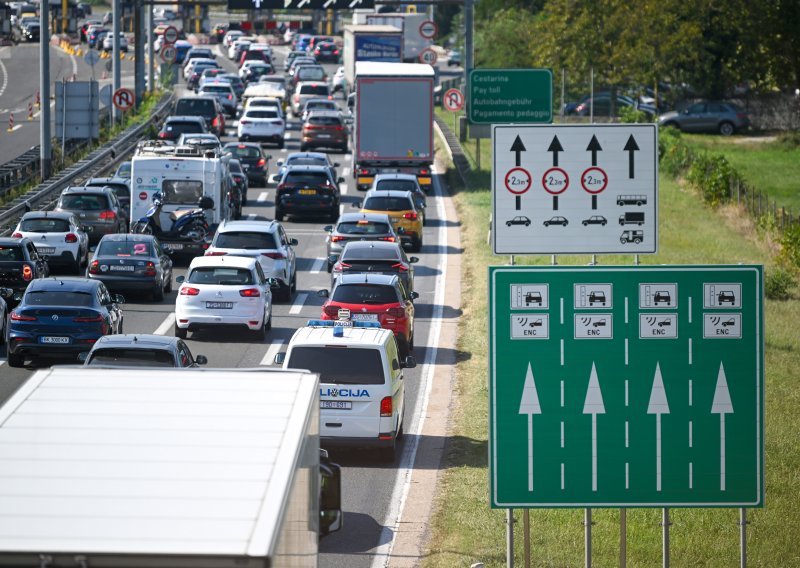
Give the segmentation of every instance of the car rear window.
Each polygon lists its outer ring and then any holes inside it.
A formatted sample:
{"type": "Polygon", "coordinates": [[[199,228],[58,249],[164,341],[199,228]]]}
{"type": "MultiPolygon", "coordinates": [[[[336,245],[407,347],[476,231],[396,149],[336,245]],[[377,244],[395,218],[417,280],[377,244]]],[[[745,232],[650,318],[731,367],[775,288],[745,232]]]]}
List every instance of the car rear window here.
{"type": "Polygon", "coordinates": [[[378,196],[373,196],[366,200],[363,207],[368,210],[383,211],[402,211],[409,210],[413,208],[409,200],[404,197],[378,196]]]}
{"type": "Polygon", "coordinates": [[[329,90],[327,85],[301,85],[300,89],[299,94],[304,95],[322,95],[329,96],[329,90]]]}
{"type": "Polygon", "coordinates": [[[320,172],[290,172],[285,176],[284,184],[293,185],[299,185],[303,184],[314,185],[323,185],[329,182],[328,176],[324,173],[320,172]]]}
{"type": "Polygon", "coordinates": [[[51,218],[30,218],[22,221],[20,225],[20,230],[24,232],[45,233],[52,232],[56,233],[67,232],[70,230],[69,222],[63,219],[51,218]]]}
{"type": "Polygon", "coordinates": [[[174,358],[172,353],[166,350],[160,349],[137,349],[115,348],[103,348],[92,352],[90,357],[87,362],[87,365],[139,366],[154,367],[174,367],[174,358]]]}
{"type": "Polygon", "coordinates": [[[90,307],[94,305],[94,295],[88,292],[72,291],[31,291],[26,294],[24,298],[24,304],[31,306],[41,305],[48,306],[90,307]]]}
{"type": "Polygon", "coordinates": [[[332,110],[336,110],[336,104],[331,101],[311,101],[306,104],[305,109],[308,111],[317,109],[332,110]]]}
{"type": "Polygon", "coordinates": [[[272,107],[276,108],[280,105],[279,101],[275,100],[259,100],[255,99],[257,100],[253,100],[249,103],[249,107],[272,107]]]}
{"type": "Polygon", "coordinates": [[[100,211],[108,208],[108,200],[106,196],[101,194],[80,193],[82,194],[73,194],[61,195],[58,207],[65,210],[90,211],[100,211]]]}
{"type": "Polygon", "coordinates": [[[388,223],[365,221],[360,221],[356,222],[342,222],[335,228],[338,233],[349,235],[377,235],[389,233],[390,231],[388,223]]]}
{"type": "Polygon", "coordinates": [[[184,134],[204,133],[204,128],[200,123],[192,121],[180,122],[176,121],[165,124],[165,130],[177,135],[184,134]]]}
{"type": "Polygon", "coordinates": [[[210,115],[214,116],[216,112],[214,101],[206,99],[182,99],[177,102],[175,109],[175,114],[191,116],[196,115],[201,116],[210,115]]]}
{"type": "Polygon", "coordinates": [[[199,180],[165,180],[162,184],[162,195],[163,203],[168,204],[187,204],[196,205],[203,195],[203,182],[199,180]]]}
{"type": "Polygon", "coordinates": [[[304,156],[300,157],[291,158],[287,161],[287,165],[317,165],[326,166],[328,165],[326,159],[322,158],[304,156]]]}
{"type": "Polygon", "coordinates": [[[219,93],[225,93],[230,94],[231,88],[227,85],[205,85],[201,88],[203,92],[219,93]]]}
{"type": "Polygon", "coordinates": [[[353,304],[387,304],[399,302],[394,286],[365,283],[363,284],[342,284],[335,287],[331,299],[335,302],[353,304]]]}
{"type": "Polygon", "coordinates": [[[378,348],[364,348],[320,346],[294,346],[291,351],[287,365],[289,368],[306,369],[320,375],[320,382],[324,383],[345,384],[384,384],[384,368],[378,348]]]}
{"type": "Polygon", "coordinates": [[[416,183],[412,180],[401,180],[379,180],[376,185],[376,189],[381,190],[412,191],[416,191],[416,183]]]}
{"type": "Polygon", "coordinates": [[[232,147],[226,147],[225,150],[231,153],[238,158],[261,158],[261,153],[259,149],[254,147],[246,146],[234,146],[232,147]]]}
{"type": "Polygon", "coordinates": [[[277,112],[278,111],[265,109],[266,110],[253,110],[247,111],[246,116],[248,118],[275,119],[279,118],[277,112]]]}
{"type": "Polygon", "coordinates": [[[237,285],[245,285],[254,284],[252,273],[249,269],[243,268],[221,267],[197,267],[190,272],[187,282],[195,284],[237,285]]]}
{"type": "Polygon", "coordinates": [[[153,256],[152,243],[143,241],[127,241],[105,240],[100,243],[97,256],[115,256],[119,257],[140,256],[153,256]]]}
{"type": "Polygon", "coordinates": [[[312,125],[325,126],[340,126],[341,122],[339,118],[334,116],[317,116],[311,115],[308,120],[308,123],[312,125]]]}
{"type": "Polygon", "coordinates": [[[342,256],[342,261],[382,260],[400,261],[400,255],[397,248],[382,247],[378,249],[369,247],[347,248],[342,256]]]}
{"type": "Polygon", "coordinates": [[[258,250],[263,249],[273,249],[277,248],[273,234],[264,232],[238,231],[226,231],[218,233],[214,246],[219,248],[248,249],[258,250]]]}
{"type": "Polygon", "coordinates": [[[309,66],[298,69],[297,75],[299,79],[304,80],[323,80],[326,76],[324,69],[319,67],[309,66]]]}
{"type": "Polygon", "coordinates": [[[18,246],[0,246],[0,262],[9,261],[23,261],[24,259],[22,248],[18,246]]]}

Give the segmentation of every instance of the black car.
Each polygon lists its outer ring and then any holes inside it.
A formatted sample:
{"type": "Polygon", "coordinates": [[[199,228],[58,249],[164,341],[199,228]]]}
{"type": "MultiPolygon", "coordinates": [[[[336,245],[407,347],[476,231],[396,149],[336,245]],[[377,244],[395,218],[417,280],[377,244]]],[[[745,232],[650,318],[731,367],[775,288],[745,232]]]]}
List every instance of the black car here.
{"type": "Polygon", "coordinates": [[[331,274],[331,286],[335,286],[335,279],[344,274],[363,273],[378,274],[395,274],[399,276],[406,290],[410,292],[414,290],[414,269],[412,265],[419,262],[419,258],[415,256],[408,257],[399,243],[379,241],[351,241],[346,244],[338,258],[334,256],[329,257],[328,262],[333,264],[331,274]]]}
{"type": "Polygon", "coordinates": [[[236,185],[238,186],[241,197],[241,205],[247,205],[248,201],[247,194],[249,185],[247,176],[239,160],[233,157],[229,162],[229,170],[236,185]]]}
{"type": "Polygon", "coordinates": [[[172,262],[155,237],[151,235],[133,234],[115,234],[103,236],[89,264],[88,273],[89,279],[102,281],[111,291],[145,291],[150,293],[155,301],[163,301],[164,293],[172,291],[172,262]]]}
{"type": "Polygon", "coordinates": [[[84,185],[86,187],[110,187],[114,192],[123,208],[127,213],[126,217],[129,217],[131,196],[130,185],[130,179],[115,177],[90,178],[84,185]]]}
{"type": "Polygon", "coordinates": [[[118,199],[116,193],[111,187],[68,187],[63,190],[54,210],[72,212],[85,227],[90,228],[89,237],[90,243],[97,243],[104,235],[127,232],[129,215],[118,199]]]}
{"type": "Polygon", "coordinates": [[[102,282],[81,278],[70,277],[66,278],[48,278],[33,281],[28,287],[20,303],[11,313],[7,332],[8,352],[8,364],[12,367],[21,367],[28,358],[39,356],[57,356],[76,355],[88,349],[102,336],[121,332],[123,328],[123,314],[119,305],[124,302],[124,298],[118,295],[112,296],[102,282]]]}
{"type": "Polygon", "coordinates": [[[22,293],[33,281],[47,277],[49,273],[49,266],[45,257],[39,254],[32,240],[28,238],[0,238],[0,286],[11,289],[18,294],[22,293]]]}
{"type": "Polygon", "coordinates": [[[40,39],[40,23],[29,23],[22,26],[21,32],[21,36],[24,41],[29,42],[38,42],[40,39]]]}
{"type": "Polygon", "coordinates": [[[175,141],[183,134],[196,134],[208,132],[204,118],[197,116],[169,116],[164,123],[157,137],[162,140],[175,141]]]}
{"type": "Polygon", "coordinates": [[[285,215],[300,216],[327,217],[333,221],[339,218],[340,192],[338,184],[344,182],[343,178],[334,179],[328,167],[322,166],[292,166],[287,169],[279,182],[276,190],[275,205],[275,220],[282,221],[285,215]]]}
{"type": "Polygon", "coordinates": [[[207,364],[207,358],[202,355],[193,356],[189,348],[183,340],[170,336],[142,334],[121,334],[101,337],[94,345],[84,359],[84,366],[123,367],[146,367],[189,368],[207,364]]]}
{"type": "Polygon", "coordinates": [[[206,124],[207,130],[220,136],[224,135],[225,121],[222,108],[217,98],[213,96],[195,96],[191,97],[181,97],[176,103],[173,115],[180,116],[202,117],[206,124]]]}
{"type": "Polygon", "coordinates": [[[314,49],[313,54],[318,62],[325,62],[338,63],[340,59],[340,51],[337,45],[331,42],[321,42],[314,49]]]}
{"type": "Polygon", "coordinates": [[[230,154],[239,161],[243,169],[247,176],[248,183],[255,186],[264,187],[267,185],[268,175],[268,164],[271,156],[264,154],[260,144],[256,143],[233,142],[227,144],[223,147],[223,151],[230,154]]]}

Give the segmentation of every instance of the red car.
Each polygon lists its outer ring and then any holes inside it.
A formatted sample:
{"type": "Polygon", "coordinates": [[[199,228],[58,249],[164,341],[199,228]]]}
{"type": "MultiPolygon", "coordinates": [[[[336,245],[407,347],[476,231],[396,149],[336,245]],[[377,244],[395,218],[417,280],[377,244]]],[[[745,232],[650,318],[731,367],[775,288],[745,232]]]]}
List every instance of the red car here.
{"type": "Polygon", "coordinates": [[[395,275],[359,273],[360,274],[344,274],[337,278],[333,291],[322,290],[317,293],[322,297],[328,298],[322,307],[322,320],[337,320],[339,309],[349,309],[352,321],[370,321],[379,323],[381,327],[393,331],[402,357],[406,356],[413,349],[414,337],[414,320],[415,310],[413,302],[419,295],[415,292],[407,292],[399,276],[395,275]]]}

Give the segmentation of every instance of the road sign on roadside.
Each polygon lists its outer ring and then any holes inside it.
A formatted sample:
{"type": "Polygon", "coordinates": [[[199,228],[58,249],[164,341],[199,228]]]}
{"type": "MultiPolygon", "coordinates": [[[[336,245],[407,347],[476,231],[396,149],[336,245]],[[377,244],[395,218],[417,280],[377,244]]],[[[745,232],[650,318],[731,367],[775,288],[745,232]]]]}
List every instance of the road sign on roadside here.
{"type": "Polygon", "coordinates": [[[114,106],[119,110],[123,112],[130,110],[135,105],[135,96],[132,90],[127,88],[120,88],[113,93],[112,100],[114,106]]]}
{"type": "Polygon", "coordinates": [[[422,37],[426,39],[433,39],[437,36],[438,32],[438,27],[436,23],[432,20],[426,20],[420,24],[419,28],[419,32],[422,37]]]}
{"type": "Polygon", "coordinates": [[[493,128],[493,219],[497,220],[492,231],[494,252],[498,254],[653,253],[657,250],[658,231],[657,216],[657,132],[654,124],[588,124],[584,125],[498,125],[493,128]],[[534,181],[534,186],[522,201],[508,186],[508,176],[522,168],[534,181]],[[528,226],[504,222],[522,214],[532,221],[528,226]]]}
{"type": "Polygon", "coordinates": [[[169,44],[173,44],[177,41],[178,37],[178,31],[174,26],[169,26],[164,30],[163,37],[163,41],[169,44]]]}
{"type": "Polygon", "coordinates": [[[463,108],[464,98],[463,93],[459,89],[451,88],[445,92],[443,99],[443,103],[446,109],[453,112],[459,111],[463,108]]]}
{"type": "Polygon", "coordinates": [[[438,57],[436,53],[433,49],[429,48],[425,48],[420,52],[419,59],[421,63],[425,63],[431,65],[435,65],[438,59],[438,57]]]}
{"type": "Polygon", "coordinates": [[[164,63],[171,64],[175,62],[177,57],[177,50],[174,44],[169,43],[163,46],[159,52],[160,57],[164,63]]]}
{"type": "Polygon", "coordinates": [[[469,99],[469,120],[474,123],[496,124],[501,123],[552,123],[552,71],[548,69],[473,69],[470,73],[467,95],[469,99]]]}
{"type": "Polygon", "coordinates": [[[490,322],[490,491],[492,507],[679,507],[694,506],[759,507],[764,505],[764,357],[763,268],[759,266],[710,266],[568,267],[489,267],[490,322]]]}
{"type": "Polygon", "coordinates": [[[83,59],[86,64],[93,67],[99,62],[100,58],[99,53],[95,50],[88,50],[83,59]]]}

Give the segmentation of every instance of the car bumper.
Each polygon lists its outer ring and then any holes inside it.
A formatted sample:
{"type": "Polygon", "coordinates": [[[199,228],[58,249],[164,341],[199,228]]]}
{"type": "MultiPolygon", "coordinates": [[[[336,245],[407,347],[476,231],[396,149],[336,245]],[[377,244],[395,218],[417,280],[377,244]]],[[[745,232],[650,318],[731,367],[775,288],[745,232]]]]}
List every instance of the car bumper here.
{"type": "Polygon", "coordinates": [[[97,275],[89,273],[88,278],[91,280],[97,280],[103,282],[106,287],[111,291],[133,291],[146,289],[148,290],[156,286],[158,281],[157,277],[141,277],[103,274],[97,275]]]}
{"type": "Polygon", "coordinates": [[[281,201],[279,208],[285,214],[298,216],[302,215],[315,216],[323,215],[333,213],[338,213],[339,209],[338,204],[329,202],[299,201],[281,201]]]}
{"type": "Polygon", "coordinates": [[[9,332],[7,349],[9,354],[35,356],[52,356],[75,355],[81,352],[88,351],[102,335],[94,334],[84,334],[70,337],[70,344],[47,344],[39,343],[38,338],[30,334],[12,331],[9,332]]]}
{"type": "Polygon", "coordinates": [[[308,147],[339,147],[347,144],[347,136],[336,137],[332,136],[328,138],[324,138],[319,136],[303,136],[301,139],[302,144],[308,147]]]}
{"type": "Polygon", "coordinates": [[[214,327],[246,327],[253,331],[257,330],[264,326],[263,313],[254,314],[249,316],[224,316],[179,313],[176,309],[176,314],[175,318],[177,327],[191,331],[203,328],[214,327]],[[258,323],[250,323],[254,321],[258,323]]]}
{"type": "Polygon", "coordinates": [[[392,432],[383,434],[379,437],[370,436],[360,437],[346,437],[320,436],[320,445],[326,448],[381,448],[390,447],[395,443],[396,433],[392,432]]]}
{"type": "Polygon", "coordinates": [[[41,255],[47,256],[47,262],[49,266],[58,266],[75,265],[77,252],[67,250],[59,251],[57,249],[54,253],[42,252],[41,249],[37,249],[41,255]]]}
{"type": "Polygon", "coordinates": [[[183,241],[179,242],[161,241],[162,247],[166,250],[177,254],[195,256],[203,256],[208,247],[208,243],[198,243],[183,241]]]}

